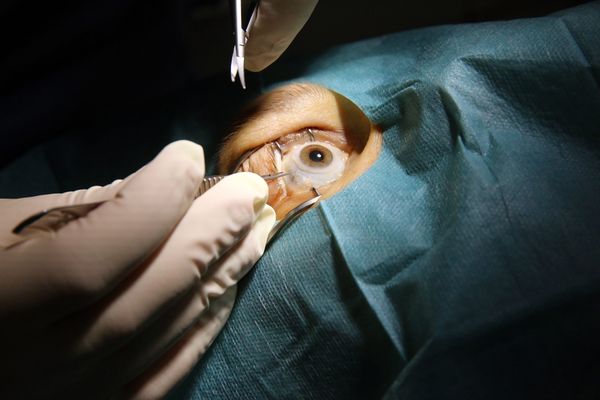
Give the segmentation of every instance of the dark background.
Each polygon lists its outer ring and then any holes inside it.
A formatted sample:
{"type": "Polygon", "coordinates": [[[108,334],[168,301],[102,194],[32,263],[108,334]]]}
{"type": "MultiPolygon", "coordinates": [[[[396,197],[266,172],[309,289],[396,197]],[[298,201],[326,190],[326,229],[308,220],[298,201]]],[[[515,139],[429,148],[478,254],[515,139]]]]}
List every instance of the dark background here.
{"type": "Polygon", "coordinates": [[[0,116],[0,197],[16,197],[69,190],[104,184],[127,175],[146,163],[166,144],[176,139],[187,138],[202,143],[208,156],[214,155],[235,114],[261,87],[259,80],[275,74],[277,68],[287,69],[297,61],[307,61],[333,46],[385,34],[434,25],[541,16],[586,2],[581,0],[472,0],[452,1],[430,0],[411,1],[385,0],[369,1],[321,0],[312,17],[280,61],[260,75],[247,73],[248,91],[230,82],[229,71],[233,42],[228,0],[107,0],[103,2],[85,2],[70,0],[59,2],[10,0],[0,3],[0,116]],[[19,156],[36,153],[43,168],[31,160],[18,162],[19,156]]]}
{"type": "MultiPolygon", "coordinates": [[[[458,0],[454,1],[424,0],[417,1],[397,0],[350,1],[344,0],[321,0],[312,17],[285,54],[282,59],[289,60],[308,57],[335,45],[399,31],[434,25],[484,21],[541,16],[586,2],[582,0],[458,0]]],[[[227,0],[209,2],[196,6],[187,21],[185,33],[189,55],[195,76],[204,77],[228,73],[233,41],[231,36],[229,14],[227,0]]]]}

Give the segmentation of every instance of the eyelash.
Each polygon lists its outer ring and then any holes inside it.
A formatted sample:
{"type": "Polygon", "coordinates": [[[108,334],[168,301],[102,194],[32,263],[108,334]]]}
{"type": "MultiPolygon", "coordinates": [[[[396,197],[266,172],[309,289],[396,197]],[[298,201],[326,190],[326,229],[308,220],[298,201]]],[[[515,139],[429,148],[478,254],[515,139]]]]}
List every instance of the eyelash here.
{"type": "MultiPolygon", "coordinates": [[[[260,146],[255,148],[248,151],[243,154],[235,165],[234,171],[238,171],[242,168],[242,164],[247,160],[254,154],[259,150],[267,146],[274,146],[279,153],[282,158],[283,152],[282,146],[279,142],[280,138],[277,139],[266,143],[260,146]]],[[[314,142],[316,141],[314,133],[315,128],[304,128],[299,134],[306,135],[310,142],[314,142]]],[[[273,164],[273,171],[276,172],[281,172],[277,170],[277,165],[273,164]]],[[[272,149],[272,155],[276,154],[275,153],[275,149],[272,149]]],[[[294,134],[293,133],[282,136],[285,137],[294,134]]],[[[270,158],[275,162],[275,157],[270,158]]]]}
{"type": "Polygon", "coordinates": [[[314,142],[316,141],[315,138],[313,131],[313,128],[306,128],[304,132],[308,137],[309,139],[309,141],[314,142]]]}
{"type": "Polygon", "coordinates": [[[243,155],[237,165],[235,172],[248,171],[262,174],[274,174],[280,172],[286,172],[290,174],[269,182],[270,194],[268,203],[274,206],[291,195],[300,194],[331,183],[340,178],[345,170],[349,154],[344,149],[345,143],[339,139],[336,141],[335,132],[324,131],[314,128],[307,128],[300,131],[290,133],[263,145],[243,155]]]}

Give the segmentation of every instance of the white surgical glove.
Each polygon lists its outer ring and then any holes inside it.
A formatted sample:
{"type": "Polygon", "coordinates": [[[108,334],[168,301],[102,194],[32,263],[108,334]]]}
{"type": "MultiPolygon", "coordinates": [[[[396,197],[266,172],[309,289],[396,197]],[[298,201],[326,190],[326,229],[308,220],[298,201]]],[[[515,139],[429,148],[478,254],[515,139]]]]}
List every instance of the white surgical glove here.
{"type": "Polygon", "coordinates": [[[266,204],[268,189],[266,183],[256,174],[240,173],[226,178],[198,199],[193,197],[204,175],[204,161],[202,147],[182,140],[169,145],[150,163],[124,181],[80,191],[21,199],[0,199],[0,377],[0,398],[161,398],[187,373],[212,342],[229,315],[235,296],[235,285],[263,253],[268,235],[275,219],[274,211],[266,204]],[[109,199],[85,216],[68,224],[54,234],[36,236],[20,243],[10,231],[19,221],[43,209],[109,199]]]}
{"type": "Polygon", "coordinates": [[[258,14],[249,34],[249,38],[245,48],[245,69],[255,72],[261,71],[277,60],[290,44],[308,20],[319,0],[261,0],[259,3],[258,14]]]}

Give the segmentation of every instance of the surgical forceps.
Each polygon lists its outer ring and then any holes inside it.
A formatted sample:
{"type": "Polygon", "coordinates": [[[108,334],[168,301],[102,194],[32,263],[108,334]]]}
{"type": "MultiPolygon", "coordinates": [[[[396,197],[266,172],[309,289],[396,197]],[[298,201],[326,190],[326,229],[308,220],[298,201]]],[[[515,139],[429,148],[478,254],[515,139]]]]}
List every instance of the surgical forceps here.
{"type": "Polygon", "coordinates": [[[246,29],[242,29],[242,0],[230,0],[230,6],[233,19],[235,42],[230,66],[231,80],[234,83],[238,74],[239,74],[240,82],[243,88],[246,89],[245,74],[245,46],[249,36],[250,31],[256,19],[258,8],[258,2],[256,2],[246,29]]]}
{"type": "MultiPolygon", "coordinates": [[[[21,222],[13,229],[13,233],[25,237],[31,236],[38,233],[56,231],[70,222],[86,215],[94,209],[110,200],[104,200],[100,201],[52,208],[41,211],[25,219],[21,222]]],[[[205,193],[226,177],[225,175],[217,175],[215,176],[209,176],[205,177],[199,186],[195,195],[196,199],[205,193]]],[[[280,172],[273,174],[260,176],[266,181],[279,178],[288,174],[280,172]]]]}
{"type": "Polygon", "coordinates": [[[312,190],[314,197],[302,203],[287,213],[285,217],[281,220],[276,221],[275,225],[270,232],[266,243],[270,243],[273,238],[284,228],[296,219],[309,210],[315,207],[319,202],[321,198],[321,195],[316,188],[312,188],[312,190]]]}
{"type": "MultiPolygon", "coordinates": [[[[21,222],[13,229],[13,233],[26,238],[38,233],[56,231],[75,219],[83,217],[102,204],[111,200],[104,200],[102,201],[59,207],[43,210],[27,218],[21,222]]],[[[269,234],[267,242],[269,243],[279,232],[304,213],[318,205],[322,195],[318,191],[316,188],[312,188],[313,197],[303,202],[287,213],[283,219],[277,221],[269,234]]],[[[205,177],[199,186],[195,195],[196,199],[205,193],[226,177],[228,175],[217,175],[205,177]]],[[[246,152],[241,156],[232,173],[235,173],[246,160],[260,148],[256,148],[246,152]]],[[[273,174],[264,175],[260,176],[266,181],[281,178],[290,174],[286,172],[278,172],[273,174]]]]}
{"type": "MultiPolygon", "coordinates": [[[[268,237],[267,243],[270,243],[273,238],[282,230],[301,215],[313,208],[317,206],[322,196],[320,192],[314,187],[311,190],[314,195],[313,197],[301,203],[287,213],[283,219],[277,221],[271,231],[268,237]]],[[[241,155],[231,173],[241,172],[240,169],[246,160],[263,147],[256,147],[245,152],[241,155]]],[[[281,172],[273,175],[273,179],[289,175],[289,173],[281,172]]],[[[281,151],[278,142],[274,140],[273,144],[281,151]]]]}
{"type": "MultiPolygon", "coordinates": [[[[278,233],[280,231],[293,221],[310,209],[317,205],[322,195],[314,188],[311,189],[315,196],[297,206],[293,209],[289,211],[283,219],[276,222],[269,234],[267,241],[268,244],[278,233]]],[[[204,178],[202,184],[200,185],[195,197],[199,197],[227,176],[228,175],[217,175],[204,178]]],[[[266,181],[277,179],[288,175],[291,173],[283,172],[277,172],[277,173],[266,175],[260,175],[266,181]]],[[[243,161],[256,151],[256,150],[244,154],[241,161],[243,164],[243,161]]]]}
{"type": "MultiPolygon", "coordinates": [[[[313,197],[303,202],[288,212],[284,218],[276,222],[269,234],[267,241],[268,244],[278,233],[292,222],[303,214],[317,205],[321,198],[321,195],[316,188],[312,188],[313,197]]],[[[204,179],[197,192],[196,198],[203,194],[228,175],[218,175],[216,176],[210,176],[204,179]]],[[[289,173],[283,172],[278,172],[278,173],[260,176],[267,181],[283,177],[289,175],[289,173]]],[[[256,151],[256,150],[243,154],[241,159],[241,163],[256,151]]]]}

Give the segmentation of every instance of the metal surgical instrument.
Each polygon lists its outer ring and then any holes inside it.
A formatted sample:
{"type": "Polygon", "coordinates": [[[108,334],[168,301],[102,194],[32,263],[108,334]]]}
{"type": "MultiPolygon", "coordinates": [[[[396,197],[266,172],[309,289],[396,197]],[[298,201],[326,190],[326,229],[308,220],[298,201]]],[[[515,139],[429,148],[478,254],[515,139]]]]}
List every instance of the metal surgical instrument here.
{"type": "MultiPolygon", "coordinates": [[[[199,197],[227,176],[228,175],[215,175],[213,176],[209,176],[204,178],[202,184],[200,185],[195,197],[199,197]]],[[[260,176],[266,181],[275,179],[289,175],[289,173],[283,172],[279,172],[274,174],[262,175],[260,176]]]]}
{"type": "MultiPolygon", "coordinates": [[[[282,230],[292,222],[306,212],[318,205],[322,195],[318,191],[316,188],[312,188],[313,197],[303,202],[288,212],[283,219],[277,221],[268,236],[267,243],[268,243],[282,230]]],[[[197,196],[198,197],[215,185],[226,176],[217,175],[205,178],[199,189],[197,196]]],[[[282,172],[268,175],[262,175],[261,177],[267,181],[280,178],[291,174],[290,173],[282,172]]],[[[242,162],[250,155],[257,150],[253,150],[244,154],[242,157],[242,162]]]]}
{"type": "Polygon", "coordinates": [[[246,89],[245,74],[245,46],[249,36],[250,31],[256,19],[258,8],[258,1],[255,6],[245,31],[242,27],[242,0],[230,0],[230,4],[233,20],[235,41],[233,51],[230,68],[231,80],[234,83],[239,73],[240,82],[243,88],[246,89]]]}
{"type": "MultiPolygon", "coordinates": [[[[312,190],[314,197],[301,203],[287,213],[283,219],[276,221],[276,222],[268,237],[267,244],[282,230],[301,215],[318,205],[319,202],[322,196],[314,186],[312,190]]],[[[253,148],[243,153],[239,158],[232,171],[232,173],[239,172],[245,161],[262,148],[260,145],[259,147],[253,148]]],[[[274,175],[274,178],[291,174],[289,173],[281,172],[274,175]]],[[[279,144],[276,140],[270,143],[272,143],[281,151],[279,144]]],[[[309,128],[309,134],[313,136],[312,130],[309,128]]]]}
{"type": "Polygon", "coordinates": [[[283,229],[296,219],[309,210],[315,207],[320,202],[321,195],[316,188],[312,188],[313,194],[314,192],[314,197],[300,204],[286,214],[284,218],[276,222],[274,226],[270,232],[266,243],[270,243],[273,238],[283,229]]]}
{"type": "MultiPolygon", "coordinates": [[[[37,233],[56,231],[70,222],[86,215],[94,209],[110,200],[104,200],[102,201],[72,205],[52,208],[41,211],[23,220],[13,229],[13,233],[25,237],[33,235],[37,233]]],[[[195,195],[196,199],[205,193],[226,177],[225,175],[217,175],[215,176],[208,176],[204,178],[195,195]]],[[[289,174],[282,171],[278,173],[260,176],[266,181],[279,178],[289,174]]]]}

